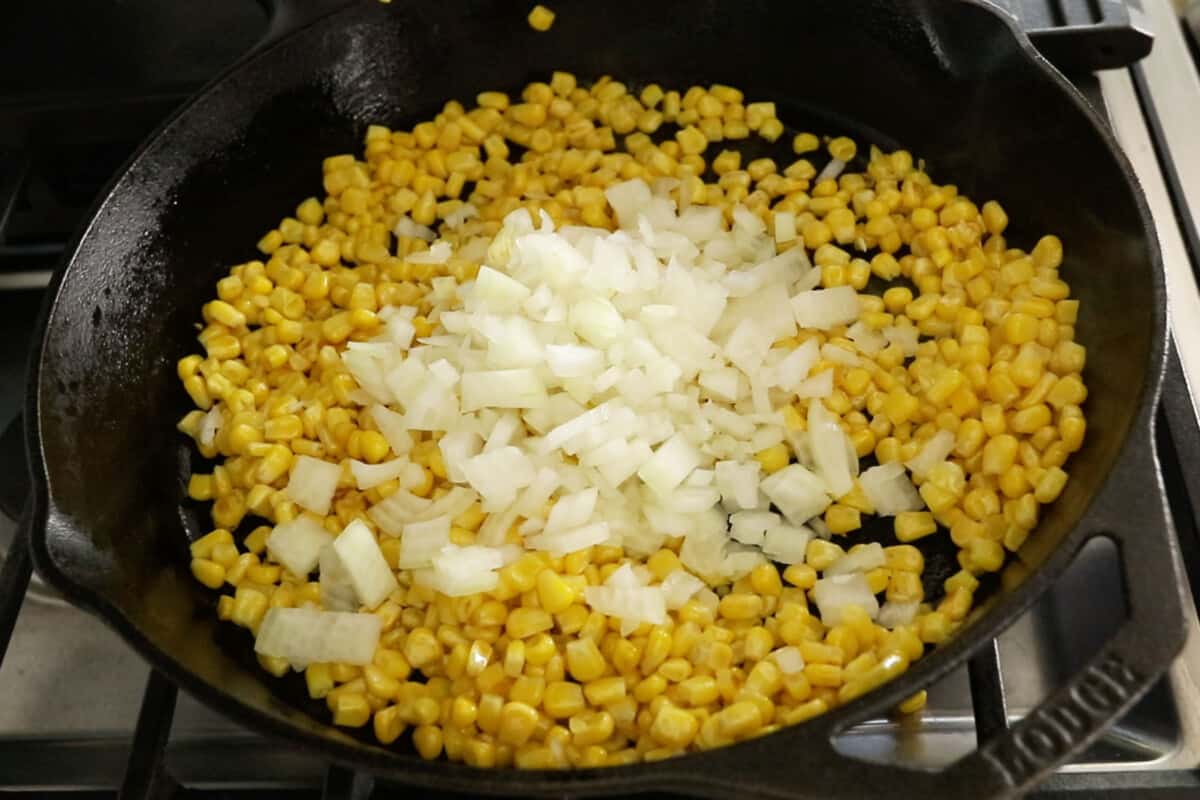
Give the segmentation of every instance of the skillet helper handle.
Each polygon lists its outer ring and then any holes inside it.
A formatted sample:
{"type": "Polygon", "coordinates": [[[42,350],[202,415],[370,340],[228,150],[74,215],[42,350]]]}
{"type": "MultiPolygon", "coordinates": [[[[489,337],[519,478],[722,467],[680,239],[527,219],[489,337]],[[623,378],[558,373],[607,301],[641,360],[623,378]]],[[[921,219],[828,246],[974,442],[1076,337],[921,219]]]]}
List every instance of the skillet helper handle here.
{"type": "Polygon", "coordinates": [[[820,717],[803,724],[817,734],[791,740],[788,729],[734,746],[708,751],[701,762],[686,758],[676,769],[670,760],[660,762],[644,788],[673,789],[710,797],[769,798],[915,798],[946,797],[975,799],[1018,796],[1092,742],[1154,685],[1181,649],[1185,638],[1182,586],[1186,586],[1155,455],[1152,426],[1144,419],[1080,525],[1092,536],[1080,537],[1079,546],[1095,536],[1108,536],[1118,545],[1129,609],[1128,618],[1080,671],[1013,727],[998,731],[975,751],[943,769],[933,771],[860,761],[836,751],[831,740],[845,729],[875,713],[886,712],[891,698],[865,696],[859,713],[832,722],[820,717]]]}

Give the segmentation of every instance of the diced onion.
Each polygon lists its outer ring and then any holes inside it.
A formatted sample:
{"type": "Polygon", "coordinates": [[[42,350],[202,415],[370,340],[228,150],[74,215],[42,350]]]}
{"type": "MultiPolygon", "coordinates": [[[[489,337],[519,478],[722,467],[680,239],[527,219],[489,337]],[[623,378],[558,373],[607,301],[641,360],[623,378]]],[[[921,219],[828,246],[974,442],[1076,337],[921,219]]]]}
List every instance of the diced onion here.
{"type": "Polygon", "coordinates": [[[945,460],[953,450],[956,442],[955,435],[950,431],[941,429],[927,441],[917,455],[905,464],[916,478],[923,478],[931,468],[945,460]]]}
{"type": "Polygon", "coordinates": [[[828,289],[803,291],[793,297],[791,301],[796,320],[800,327],[826,330],[841,325],[849,325],[859,317],[859,303],[856,291],[851,286],[840,286],[828,289]]]}
{"type": "Polygon", "coordinates": [[[267,537],[266,544],[268,552],[272,558],[296,576],[307,576],[317,565],[322,547],[333,541],[333,536],[319,523],[309,516],[299,516],[292,520],[278,524],[267,537]]]}
{"type": "Polygon", "coordinates": [[[859,545],[854,551],[840,557],[824,570],[824,576],[828,577],[855,572],[863,573],[885,565],[886,559],[882,545],[876,542],[859,545]]]}
{"type": "Polygon", "coordinates": [[[278,607],[267,610],[256,637],[255,652],[261,655],[286,659],[295,669],[303,668],[310,664],[335,662],[356,665],[366,665],[372,663],[383,625],[382,619],[373,614],[325,611],[309,608],[289,608],[278,607]]]}
{"type": "Polygon", "coordinates": [[[328,514],[341,474],[341,466],[304,455],[300,455],[295,458],[286,490],[287,497],[303,508],[322,516],[328,514]]]}
{"type": "Polygon", "coordinates": [[[924,508],[924,504],[918,492],[909,479],[904,467],[895,462],[868,468],[859,477],[859,483],[876,513],[885,516],[892,516],[905,511],[916,511],[924,508]]]}
{"type": "Polygon", "coordinates": [[[846,435],[840,426],[836,417],[828,411],[820,400],[810,400],[807,419],[810,449],[818,471],[833,497],[841,497],[853,489],[853,476],[850,466],[846,443],[846,435]]]}
{"type": "Polygon", "coordinates": [[[805,661],[799,649],[794,646],[786,646],[775,650],[768,654],[768,658],[774,661],[782,674],[787,675],[799,673],[805,668],[805,661]]]}
{"type": "Polygon", "coordinates": [[[914,621],[919,610],[920,601],[903,602],[887,601],[881,607],[876,621],[882,626],[889,629],[893,629],[902,625],[909,625],[914,621]]]}
{"type": "Polygon", "coordinates": [[[667,494],[684,480],[690,472],[702,463],[702,458],[693,445],[681,434],[676,434],[659,447],[637,472],[639,476],[652,490],[661,495],[667,494]]]}
{"type": "Polygon", "coordinates": [[[829,627],[840,624],[843,619],[843,612],[847,607],[856,606],[866,612],[871,619],[875,619],[879,612],[879,602],[871,590],[865,575],[856,572],[818,580],[811,591],[811,597],[817,605],[822,623],[829,627]]]}
{"type": "Polygon", "coordinates": [[[749,545],[761,547],[768,531],[782,524],[778,515],[767,511],[742,511],[730,515],[730,536],[736,541],[749,545]]]}
{"type": "Polygon", "coordinates": [[[410,569],[431,566],[433,557],[444,547],[449,544],[450,518],[445,515],[427,521],[410,523],[404,526],[400,539],[400,549],[397,561],[400,569],[410,569]]]}
{"type": "Polygon", "coordinates": [[[661,584],[661,589],[667,609],[674,610],[680,608],[697,592],[705,588],[704,582],[681,568],[667,574],[661,584]]]}
{"type": "Polygon", "coordinates": [[[822,479],[802,465],[793,463],[770,475],[760,483],[760,489],[775,506],[793,523],[798,525],[822,513],[831,503],[826,483],[822,479]]]}
{"type": "Polygon", "coordinates": [[[491,591],[498,585],[499,577],[496,570],[504,565],[503,553],[496,548],[473,545],[464,547],[448,544],[432,557],[434,575],[433,580],[435,588],[447,596],[456,597],[491,591]]]}
{"type": "Polygon", "coordinates": [[[761,547],[766,556],[775,561],[786,564],[804,563],[808,544],[813,537],[812,531],[804,526],[780,525],[766,531],[761,547]]]}
{"type": "Polygon", "coordinates": [[[374,536],[364,523],[359,520],[353,520],[334,541],[332,546],[340,558],[360,603],[372,611],[398,588],[398,583],[382,553],[374,536]]]}

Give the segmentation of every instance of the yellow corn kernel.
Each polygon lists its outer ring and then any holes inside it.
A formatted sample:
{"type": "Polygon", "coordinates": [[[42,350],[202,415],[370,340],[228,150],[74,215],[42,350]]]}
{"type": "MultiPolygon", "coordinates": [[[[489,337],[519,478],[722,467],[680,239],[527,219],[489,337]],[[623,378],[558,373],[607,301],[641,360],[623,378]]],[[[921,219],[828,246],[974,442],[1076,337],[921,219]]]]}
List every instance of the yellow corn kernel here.
{"type": "Polygon", "coordinates": [[[442,647],[433,632],[426,628],[421,627],[412,630],[404,641],[403,656],[411,666],[418,668],[433,662],[442,656],[442,647]]]}
{"type": "Polygon", "coordinates": [[[583,683],[596,679],[603,675],[607,668],[604,658],[595,642],[589,637],[568,642],[566,646],[566,659],[568,672],[574,679],[583,683]]]}
{"type": "Polygon", "coordinates": [[[1057,465],[1046,470],[1039,479],[1035,487],[1034,496],[1037,502],[1045,504],[1055,501],[1061,493],[1068,479],[1068,474],[1057,465]]]}
{"type": "Polygon", "coordinates": [[[536,586],[539,602],[543,610],[550,614],[556,614],[568,608],[577,599],[576,593],[570,584],[552,570],[545,569],[538,573],[536,586]]]}
{"type": "Polygon", "coordinates": [[[655,716],[649,732],[650,736],[658,743],[667,747],[682,748],[687,746],[695,737],[699,730],[700,724],[696,717],[687,711],[665,703],[655,716]]]}
{"type": "Polygon", "coordinates": [[[913,541],[936,532],[937,528],[931,512],[902,512],[896,515],[894,522],[894,528],[898,540],[905,543],[913,541]]]}
{"type": "Polygon", "coordinates": [[[496,735],[498,742],[512,746],[518,746],[524,744],[533,734],[538,724],[539,716],[537,710],[529,705],[519,702],[508,702],[502,707],[499,727],[496,735]]]}
{"type": "Polygon", "coordinates": [[[505,626],[505,631],[511,639],[524,639],[552,628],[554,624],[553,619],[547,611],[539,608],[523,608],[516,608],[510,613],[505,626]]]}
{"type": "Polygon", "coordinates": [[[807,590],[812,588],[815,584],[817,577],[816,569],[809,564],[791,564],[784,570],[783,577],[789,584],[798,588],[807,590]]]}
{"type": "Polygon", "coordinates": [[[728,739],[735,739],[745,737],[753,734],[763,726],[762,712],[754,702],[748,701],[738,701],[726,707],[714,716],[717,721],[718,730],[722,736],[728,739]]]}
{"type": "Polygon", "coordinates": [[[763,597],[747,593],[732,592],[721,599],[719,605],[719,613],[722,618],[732,620],[746,620],[760,618],[763,613],[763,597]]]}
{"type": "Polygon", "coordinates": [[[610,739],[615,729],[615,720],[612,714],[606,711],[584,711],[571,717],[568,722],[568,728],[571,734],[573,744],[577,747],[587,747],[600,744],[610,739]]]}
{"type": "Polygon", "coordinates": [[[191,563],[191,572],[198,582],[211,589],[218,589],[224,584],[226,576],[226,569],[222,565],[208,559],[194,558],[191,563]]]}
{"type": "Polygon", "coordinates": [[[543,700],[546,684],[545,678],[538,676],[524,675],[517,678],[513,683],[509,691],[509,699],[522,702],[535,707],[540,706],[543,700]]]}
{"type": "Polygon", "coordinates": [[[440,756],[443,748],[444,738],[442,729],[435,725],[421,725],[414,730],[412,738],[414,746],[420,756],[426,760],[432,760],[440,756]]]}
{"type": "Polygon", "coordinates": [[[367,723],[371,716],[371,707],[365,694],[358,692],[339,693],[333,701],[333,724],[345,727],[361,727],[367,723]]]}
{"type": "Polygon", "coordinates": [[[787,466],[790,456],[788,446],[784,443],[780,443],[771,447],[765,449],[759,452],[755,455],[755,459],[762,465],[763,471],[767,474],[771,474],[780,470],[787,466]]]}
{"type": "Polygon", "coordinates": [[[562,681],[554,681],[545,687],[542,703],[542,707],[549,716],[555,719],[565,719],[583,711],[586,706],[582,688],[579,684],[562,681]]]}
{"type": "Polygon", "coordinates": [[[859,510],[845,505],[835,503],[826,510],[824,520],[832,534],[843,534],[861,528],[861,515],[859,510]]]}

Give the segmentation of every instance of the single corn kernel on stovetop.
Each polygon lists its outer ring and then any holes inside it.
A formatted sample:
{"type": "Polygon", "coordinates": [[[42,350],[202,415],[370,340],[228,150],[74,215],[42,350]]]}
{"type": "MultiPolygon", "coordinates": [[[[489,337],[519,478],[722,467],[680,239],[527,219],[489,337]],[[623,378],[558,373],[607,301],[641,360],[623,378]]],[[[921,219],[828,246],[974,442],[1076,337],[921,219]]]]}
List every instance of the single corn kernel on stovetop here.
{"type": "MultiPolygon", "coordinates": [[[[384,746],[408,736],[420,755],[484,766],[571,768],[649,760],[726,744],[824,713],[891,679],[962,625],[984,573],[1002,570],[1068,482],[1067,460],[1083,443],[1086,349],[1074,341],[1079,308],[1062,276],[1064,244],[1055,237],[1008,241],[1009,210],[937,183],[909,153],[786,127],[775,104],[722,84],[673,88],[557,72],[516,92],[482,91],[471,104],[452,101],[408,131],[370,126],[361,154],[333,154],[322,163],[324,195],[306,198],[258,241],[258,257],[232,267],[203,307],[198,352],[177,362],[179,378],[196,408],[177,425],[216,466],[188,481],[189,498],[210,504],[215,530],[192,543],[190,568],[199,583],[219,594],[216,614],[277,648],[280,618],[338,612],[372,637],[358,653],[334,647],[295,677],[278,651],[258,654],[262,667],[325,701],[334,725],[371,728],[384,746]],[[693,223],[742,230],[755,252],[737,272],[773,258],[817,267],[762,306],[739,274],[720,287],[728,305],[709,313],[722,368],[706,369],[670,403],[704,402],[703,438],[671,437],[639,450],[572,453],[570,466],[657,486],[678,503],[618,543],[586,489],[541,488],[520,497],[462,497],[464,484],[521,471],[511,453],[552,430],[554,420],[495,406],[479,430],[453,431],[455,415],[477,413],[453,394],[386,407],[375,400],[420,378],[415,372],[365,386],[354,364],[380,344],[432,348],[454,337],[470,306],[457,287],[473,281],[515,319],[546,326],[555,291],[523,286],[502,268],[521,247],[505,219],[525,208],[534,227],[617,229],[630,190],[693,223]],[[705,575],[686,515],[700,502],[734,517],[740,561],[720,576],[705,575]],[[947,534],[959,550],[960,570],[927,598],[921,540],[947,534]],[[898,546],[866,546],[874,515],[888,517],[898,546]],[[429,575],[491,563],[458,584],[433,584],[429,575]],[[564,531],[580,538],[563,550],[522,550],[564,531]],[[625,619],[616,597],[643,605],[644,618],[625,619]],[[873,457],[879,466],[849,470],[850,459],[873,457]],[[770,335],[740,325],[746,319],[773,325],[770,335]],[[866,291],[872,276],[885,284],[880,297],[866,291]],[[746,365],[770,366],[771,385],[746,365]],[[623,471],[637,457],[649,467],[623,471]]],[[[606,295],[578,317],[581,335],[556,340],[554,368],[575,380],[559,421],[621,393],[635,393],[678,364],[637,362],[672,345],[653,336],[623,349],[613,364],[641,370],[595,392],[570,371],[614,356],[606,328],[622,311],[606,295]]],[[[672,289],[698,310],[715,284],[695,272],[672,289]]],[[[637,302],[639,326],[679,317],[673,296],[661,304],[637,302]]],[[[688,245],[722,265],[743,258],[707,235],[688,245]]],[[[520,378],[527,356],[497,365],[484,390],[520,378]]],[[[421,365],[445,383],[463,381],[467,371],[446,360],[421,365]]],[[[549,30],[554,13],[539,5],[527,15],[532,29],[549,30]]],[[[516,327],[482,331],[497,341],[529,344],[516,327]]],[[[920,692],[898,708],[915,714],[926,701],[920,692]]]]}

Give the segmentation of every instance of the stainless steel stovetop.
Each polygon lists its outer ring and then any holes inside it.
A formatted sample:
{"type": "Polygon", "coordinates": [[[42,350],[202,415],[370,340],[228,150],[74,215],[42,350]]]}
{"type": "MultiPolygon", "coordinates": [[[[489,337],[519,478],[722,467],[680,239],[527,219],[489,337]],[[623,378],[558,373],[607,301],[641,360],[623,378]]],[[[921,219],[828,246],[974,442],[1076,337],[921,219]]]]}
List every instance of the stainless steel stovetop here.
{"type": "MultiPolygon", "coordinates": [[[[63,603],[34,582],[28,594],[0,672],[0,788],[39,791],[59,789],[113,790],[122,782],[148,676],[146,665],[98,620],[63,603]]],[[[1176,9],[1169,0],[1144,0],[1142,21],[1156,36],[1152,53],[1132,69],[1117,69],[1079,78],[1080,87],[1102,102],[1120,142],[1135,165],[1155,217],[1166,267],[1178,360],[1167,380],[1172,404],[1165,411],[1173,450],[1200,457],[1196,396],[1186,385],[1200,386],[1200,290],[1197,286],[1200,216],[1200,83],[1176,9]]],[[[1088,797],[1103,794],[1200,798],[1200,623],[1189,605],[1187,646],[1162,683],[1082,756],[1064,768],[1038,791],[1049,796],[1088,797]]],[[[1119,568],[1110,544],[1093,540],[1061,583],[997,642],[1010,719],[1022,717],[1096,651],[1123,616],[1119,568]]],[[[166,767],[175,780],[192,789],[238,789],[251,795],[266,788],[320,788],[328,766],[277,741],[262,739],[181,694],[166,749],[166,767]]],[[[880,719],[858,726],[842,738],[838,748],[859,758],[933,767],[951,763],[977,746],[971,694],[965,667],[930,688],[928,707],[917,723],[880,719]]],[[[0,271],[0,342],[28,335],[45,275],[42,268],[0,271]]],[[[12,416],[19,404],[20,347],[0,346],[0,416],[12,416]]],[[[1166,481],[1183,498],[1175,508],[1180,538],[1195,537],[1200,494],[1186,497],[1192,464],[1175,464],[1176,482],[1166,481]]],[[[1200,572],[1200,548],[1181,541],[1191,563],[1200,572]]],[[[14,523],[0,518],[0,544],[10,540],[14,523]]]]}

